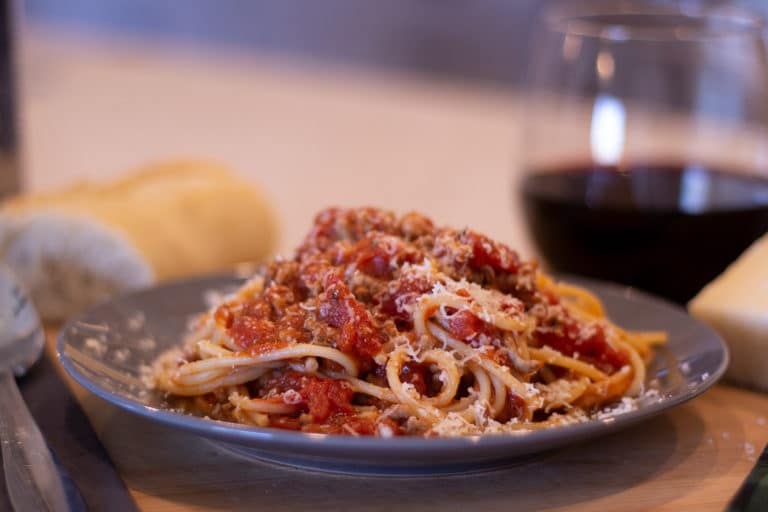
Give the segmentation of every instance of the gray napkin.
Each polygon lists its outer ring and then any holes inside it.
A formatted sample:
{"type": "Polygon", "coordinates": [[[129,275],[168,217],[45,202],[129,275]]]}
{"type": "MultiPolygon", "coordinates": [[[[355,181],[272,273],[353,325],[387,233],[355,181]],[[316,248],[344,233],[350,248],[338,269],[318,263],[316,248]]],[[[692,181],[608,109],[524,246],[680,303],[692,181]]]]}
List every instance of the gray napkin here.
{"type": "MultiPolygon", "coordinates": [[[[70,480],[64,480],[71,509],[75,511],[87,510],[98,511],[104,510],[133,512],[138,510],[126,488],[92,429],[88,420],[74,397],[46,354],[18,383],[21,392],[42,433],[54,455],[55,462],[68,473],[70,480]],[[74,487],[79,490],[82,500],[73,491],[74,487]]],[[[4,483],[3,468],[0,464],[0,510],[12,510],[4,483]]]]}

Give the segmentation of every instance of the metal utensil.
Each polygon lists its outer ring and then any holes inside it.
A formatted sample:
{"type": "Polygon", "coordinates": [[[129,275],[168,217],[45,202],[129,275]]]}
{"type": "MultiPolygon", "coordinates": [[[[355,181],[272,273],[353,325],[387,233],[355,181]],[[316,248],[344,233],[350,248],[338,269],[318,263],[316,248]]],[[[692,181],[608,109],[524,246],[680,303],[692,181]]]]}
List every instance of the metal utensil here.
{"type": "Polygon", "coordinates": [[[41,511],[64,512],[69,510],[65,492],[58,472],[40,431],[24,402],[13,376],[22,376],[42,354],[44,343],[44,333],[38,316],[23,288],[9,269],[0,264],[0,440],[2,444],[2,454],[7,488],[11,503],[16,511],[41,511]]]}

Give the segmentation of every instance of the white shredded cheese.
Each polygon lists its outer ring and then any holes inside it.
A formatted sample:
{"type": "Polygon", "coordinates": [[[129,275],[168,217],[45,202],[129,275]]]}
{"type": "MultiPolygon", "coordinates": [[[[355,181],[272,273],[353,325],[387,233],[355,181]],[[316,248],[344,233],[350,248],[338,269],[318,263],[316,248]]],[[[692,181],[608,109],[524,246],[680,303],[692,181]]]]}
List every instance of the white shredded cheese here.
{"type": "Polygon", "coordinates": [[[91,337],[88,338],[86,338],[84,343],[87,350],[91,352],[98,357],[103,357],[106,353],[108,349],[106,343],[102,340],[91,337]]]}
{"type": "Polygon", "coordinates": [[[157,344],[153,338],[145,337],[138,340],[136,346],[139,350],[144,351],[150,351],[155,349],[157,344]]]}
{"type": "Polygon", "coordinates": [[[136,311],[136,312],[128,317],[126,323],[128,330],[133,331],[139,331],[144,327],[145,323],[145,317],[144,313],[140,311],[136,311]]]}
{"type": "Polygon", "coordinates": [[[129,359],[130,355],[130,350],[124,347],[115,350],[112,354],[113,360],[118,363],[123,363],[129,359]]]}
{"type": "Polygon", "coordinates": [[[389,425],[384,424],[380,424],[378,427],[377,432],[378,430],[378,435],[383,438],[390,438],[394,437],[394,433],[392,429],[389,425]]]}

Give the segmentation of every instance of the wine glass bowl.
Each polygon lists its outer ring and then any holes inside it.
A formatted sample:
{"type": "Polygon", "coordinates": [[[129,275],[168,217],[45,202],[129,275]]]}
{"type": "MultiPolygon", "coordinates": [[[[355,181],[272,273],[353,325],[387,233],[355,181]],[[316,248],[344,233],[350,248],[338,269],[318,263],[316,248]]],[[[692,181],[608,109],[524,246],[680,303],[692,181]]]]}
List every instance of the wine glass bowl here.
{"type": "Polygon", "coordinates": [[[545,15],[533,44],[524,125],[523,174],[517,188],[531,237],[546,265],[556,271],[586,275],[633,285],[680,302],[687,301],[768,229],[768,79],[764,27],[760,18],[738,10],[682,10],[657,2],[634,2],[559,6],[545,15]]]}

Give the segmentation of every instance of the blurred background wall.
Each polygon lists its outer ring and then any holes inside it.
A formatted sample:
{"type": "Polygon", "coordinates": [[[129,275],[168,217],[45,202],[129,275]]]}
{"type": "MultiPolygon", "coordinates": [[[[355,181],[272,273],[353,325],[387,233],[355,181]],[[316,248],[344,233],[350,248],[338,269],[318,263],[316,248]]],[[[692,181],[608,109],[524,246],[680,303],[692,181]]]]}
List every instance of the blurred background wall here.
{"type": "MultiPolygon", "coordinates": [[[[36,27],[76,31],[87,35],[147,39],[189,45],[224,47],[328,64],[360,66],[446,78],[458,78],[497,84],[516,84],[523,80],[530,35],[538,14],[550,2],[543,0],[155,0],[25,0],[24,7],[27,22],[36,27]]],[[[768,16],[768,2],[761,0],[697,2],[715,5],[731,3],[749,7],[768,16]]]]}
{"type": "Polygon", "coordinates": [[[182,44],[233,47],[237,49],[343,65],[368,66],[385,69],[451,77],[460,76],[478,80],[505,83],[519,80],[523,72],[521,60],[525,53],[530,23],[544,3],[536,0],[266,0],[262,1],[240,0],[109,0],[27,0],[25,9],[28,23],[38,26],[77,31],[91,34],[170,41],[182,44]]]}
{"type": "MultiPolygon", "coordinates": [[[[531,253],[522,237],[522,224],[510,203],[511,175],[520,171],[522,102],[516,88],[523,83],[536,16],[551,2],[544,0],[17,0],[24,18],[20,67],[24,184],[31,190],[51,189],[80,178],[99,178],[172,156],[210,157],[225,162],[263,186],[286,221],[281,251],[289,250],[305,231],[306,220],[327,204],[349,204],[349,191],[354,191],[356,204],[376,204],[405,211],[417,204],[444,224],[469,225],[518,246],[523,254],[531,253]],[[483,178],[483,209],[456,208],[467,193],[465,179],[483,178]],[[317,194],[312,186],[293,186],[306,181],[345,184],[317,194]],[[447,181],[440,194],[424,197],[445,174],[463,178],[447,181]],[[386,176],[373,188],[368,175],[386,176]]],[[[768,13],[767,0],[741,0],[740,4],[768,13]]]]}

